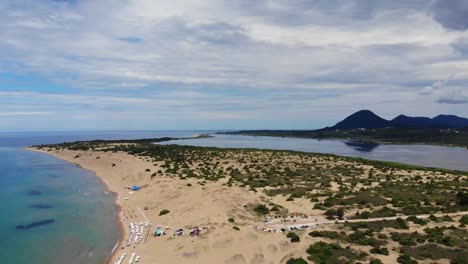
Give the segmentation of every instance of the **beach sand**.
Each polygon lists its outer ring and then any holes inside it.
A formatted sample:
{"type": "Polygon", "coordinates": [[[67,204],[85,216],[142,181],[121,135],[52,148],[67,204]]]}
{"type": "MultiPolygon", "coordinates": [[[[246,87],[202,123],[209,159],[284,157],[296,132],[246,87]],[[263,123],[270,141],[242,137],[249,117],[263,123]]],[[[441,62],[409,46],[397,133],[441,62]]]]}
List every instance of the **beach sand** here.
{"type": "MultiPolygon", "coordinates": [[[[284,263],[291,257],[305,257],[305,250],[315,239],[305,236],[300,243],[291,243],[285,235],[268,233],[254,229],[255,224],[261,224],[264,219],[243,206],[262,203],[267,199],[265,195],[234,186],[232,187],[223,186],[224,181],[206,182],[203,187],[193,179],[182,180],[176,177],[162,176],[150,179],[151,172],[161,169],[147,160],[124,153],[108,153],[92,151],[53,150],[55,151],[43,151],[92,171],[105,182],[109,190],[117,194],[116,204],[121,207],[119,218],[123,228],[122,240],[110,260],[111,264],[125,252],[128,256],[123,263],[128,263],[129,256],[134,253],[141,257],[140,263],[233,263],[284,263]],[[146,217],[152,225],[151,234],[146,242],[142,241],[138,246],[122,247],[128,238],[130,222],[144,222],[146,217]],[[187,234],[195,226],[209,228],[194,239],[187,234]],[[160,237],[152,237],[153,232],[158,227],[170,227],[167,235],[160,237]],[[186,235],[174,238],[173,232],[179,228],[184,228],[186,235]],[[132,185],[147,186],[138,191],[131,191],[125,188],[132,185]],[[170,214],[159,216],[160,210],[170,210],[170,214]],[[235,218],[235,223],[227,222],[230,217],[235,218]],[[233,229],[234,225],[239,227],[239,231],[233,229]],[[144,171],[150,168],[150,172],[144,171]]],[[[298,207],[300,213],[310,212],[310,208],[298,207]]]]}
{"type": "MultiPolygon", "coordinates": [[[[340,231],[341,224],[336,225],[333,221],[327,221],[323,215],[323,211],[313,209],[309,199],[298,198],[291,202],[286,201],[286,196],[267,197],[262,191],[256,192],[236,186],[229,187],[224,185],[228,179],[224,178],[216,182],[203,181],[192,178],[184,180],[174,176],[157,176],[151,179],[151,174],[162,169],[157,163],[151,162],[149,158],[134,156],[121,152],[114,152],[30,149],[47,153],[92,171],[105,182],[109,190],[117,194],[116,204],[121,208],[119,218],[122,228],[121,240],[113,255],[109,258],[109,263],[114,263],[123,253],[127,253],[126,264],[132,252],[141,257],[140,263],[158,264],[163,263],[213,263],[242,264],[285,263],[289,258],[307,257],[305,252],[309,245],[319,241],[336,242],[328,239],[307,236],[310,231],[297,232],[301,239],[300,243],[291,243],[284,233],[270,233],[260,230],[256,230],[255,226],[263,226],[264,217],[252,211],[252,205],[275,203],[288,209],[289,214],[302,214],[310,216],[312,220],[304,220],[304,222],[317,221],[321,224],[313,230],[329,230],[340,231]],[[132,240],[131,246],[126,246],[130,231],[129,223],[150,222],[151,229],[147,240],[145,235],[140,244],[136,245],[132,240]],[[156,237],[152,236],[157,227],[168,228],[166,236],[156,237]],[[192,237],[188,234],[195,227],[206,227],[199,237],[192,237]],[[185,236],[173,236],[174,231],[182,227],[185,231],[185,236]],[[127,188],[134,185],[145,187],[137,191],[131,191],[127,188]],[[160,216],[161,210],[170,210],[168,214],[160,216]],[[227,221],[231,217],[235,219],[234,223],[227,221]],[[240,230],[233,229],[236,225],[240,230]]],[[[398,244],[390,241],[389,248],[394,248],[389,256],[377,255],[384,263],[396,263],[398,244]]],[[[353,248],[368,252],[371,246],[353,246],[353,248]]],[[[411,224],[408,232],[414,231],[421,227],[411,224]]],[[[435,263],[448,263],[448,260],[440,259],[435,263]]],[[[434,263],[434,261],[420,261],[420,263],[434,263]]],[[[335,182],[331,188],[336,189],[335,182]]]]}

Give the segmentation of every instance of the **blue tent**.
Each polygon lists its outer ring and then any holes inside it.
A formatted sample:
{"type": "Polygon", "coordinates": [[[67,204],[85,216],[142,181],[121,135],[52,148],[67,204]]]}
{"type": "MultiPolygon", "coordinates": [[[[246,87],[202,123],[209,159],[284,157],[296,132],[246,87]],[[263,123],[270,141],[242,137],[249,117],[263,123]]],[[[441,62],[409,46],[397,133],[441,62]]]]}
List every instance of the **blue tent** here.
{"type": "Polygon", "coordinates": [[[133,187],[132,185],[132,190],[134,190],[135,191],[140,189],[141,188],[135,185],[133,187]]]}
{"type": "Polygon", "coordinates": [[[155,232],[155,236],[162,236],[164,232],[162,229],[158,227],[155,232]]]}

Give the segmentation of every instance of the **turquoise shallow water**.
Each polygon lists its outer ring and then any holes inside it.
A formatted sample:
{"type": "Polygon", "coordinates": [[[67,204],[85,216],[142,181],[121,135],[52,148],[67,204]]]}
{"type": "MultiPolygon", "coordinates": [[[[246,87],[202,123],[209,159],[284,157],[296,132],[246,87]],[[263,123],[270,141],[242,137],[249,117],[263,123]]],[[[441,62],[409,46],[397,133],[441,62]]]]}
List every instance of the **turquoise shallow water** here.
{"type": "Polygon", "coordinates": [[[0,219],[0,263],[6,264],[13,263],[102,263],[120,237],[116,217],[116,208],[113,204],[114,194],[105,191],[105,185],[92,173],[81,169],[71,164],[47,155],[14,148],[0,148],[0,184],[2,188],[0,192],[0,211],[2,215],[0,219]],[[15,226],[29,224],[47,219],[54,219],[54,223],[36,227],[26,230],[17,230],[15,226]],[[47,205],[52,207],[43,209],[28,207],[32,205],[47,205]],[[40,192],[40,195],[29,195],[31,191],[40,192]]]}
{"type": "Polygon", "coordinates": [[[201,133],[201,131],[158,131],[154,132],[64,132],[42,133],[0,133],[0,264],[53,264],[57,263],[78,264],[102,264],[116,244],[120,236],[117,219],[117,208],[113,205],[114,195],[106,190],[105,185],[91,172],[46,154],[24,150],[23,147],[35,144],[56,143],[68,141],[99,139],[123,139],[173,136],[189,136],[201,133]],[[28,230],[16,230],[17,225],[26,225],[48,219],[54,220],[53,223],[32,228],[28,230]],[[50,208],[30,208],[31,205],[50,208]]]}

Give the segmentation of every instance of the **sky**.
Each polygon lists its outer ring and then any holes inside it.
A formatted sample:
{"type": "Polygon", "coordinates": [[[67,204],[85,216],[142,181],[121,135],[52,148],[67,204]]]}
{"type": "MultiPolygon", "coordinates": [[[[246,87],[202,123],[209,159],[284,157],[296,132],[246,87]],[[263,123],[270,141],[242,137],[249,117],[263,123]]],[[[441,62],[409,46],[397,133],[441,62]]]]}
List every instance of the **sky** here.
{"type": "Polygon", "coordinates": [[[246,129],[313,129],[331,125],[357,110],[368,109],[389,120],[402,113],[411,116],[435,116],[439,114],[452,114],[468,117],[468,0],[202,0],[183,0],[163,1],[141,0],[1,0],[0,8],[0,131],[155,130],[246,129]]]}

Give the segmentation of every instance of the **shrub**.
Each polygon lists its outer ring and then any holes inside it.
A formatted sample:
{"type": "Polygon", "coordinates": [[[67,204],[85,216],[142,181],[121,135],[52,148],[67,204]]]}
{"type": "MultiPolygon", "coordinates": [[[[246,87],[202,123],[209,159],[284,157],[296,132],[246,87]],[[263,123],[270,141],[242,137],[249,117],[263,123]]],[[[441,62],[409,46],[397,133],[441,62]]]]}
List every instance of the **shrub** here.
{"type": "Polygon", "coordinates": [[[227,219],[229,220],[227,221],[232,223],[235,222],[235,219],[231,217],[232,218],[227,219]]]}
{"type": "Polygon", "coordinates": [[[288,237],[286,238],[291,238],[291,242],[293,243],[300,242],[300,238],[297,234],[293,232],[289,232],[286,236],[288,237]]]}
{"type": "Polygon", "coordinates": [[[257,206],[254,209],[255,212],[266,215],[267,214],[269,213],[269,210],[267,206],[265,205],[261,204],[257,206]]]}
{"type": "Polygon", "coordinates": [[[468,204],[468,192],[464,191],[461,191],[457,193],[457,198],[459,202],[459,205],[463,206],[467,206],[468,204]]]}
{"type": "Polygon", "coordinates": [[[461,217],[459,221],[461,224],[468,225],[468,215],[465,215],[461,217]]]}
{"type": "Polygon", "coordinates": [[[369,240],[366,236],[364,232],[357,230],[356,230],[348,236],[348,240],[353,243],[360,245],[369,245],[369,240]]]}
{"type": "Polygon", "coordinates": [[[370,218],[371,217],[371,213],[368,211],[363,211],[363,212],[359,214],[359,218],[366,219],[370,218]]]}
{"type": "Polygon", "coordinates": [[[397,262],[403,264],[415,264],[419,263],[417,261],[412,259],[410,255],[404,253],[402,254],[397,258],[397,262]]]}
{"type": "Polygon", "coordinates": [[[315,262],[320,264],[323,263],[327,263],[327,260],[333,255],[335,250],[337,250],[342,249],[340,245],[336,243],[329,244],[329,243],[324,242],[320,241],[313,244],[309,246],[309,248],[305,251],[310,255],[309,259],[315,262]]]}
{"type": "Polygon", "coordinates": [[[336,214],[339,219],[342,219],[344,216],[344,210],[343,208],[339,208],[338,210],[337,208],[336,214]]]}
{"type": "Polygon", "coordinates": [[[147,172],[149,172],[152,171],[148,168],[144,170],[147,172]]]}
{"type": "Polygon", "coordinates": [[[397,242],[401,245],[406,246],[414,246],[417,244],[414,240],[414,239],[416,235],[400,233],[391,233],[391,237],[393,241],[397,242]]]}
{"type": "Polygon", "coordinates": [[[293,243],[301,242],[300,241],[300,237],[296,235],[297,236],[293,236],[290,241],[293,243]]]}
{"type": "Polygon", "coordinates": [[[379,254],[388,256],[389,254],[389,252],[387,248],[386,248],[375,247],[371,249],[370,252],[374,254],[379,254]]]}
{"type": "Polygon", "coordinates": [[[398,222],[400,229],[409,229],[409,228],[405,220],[399,217],[395,220],[398,222]]]}
{"type": "Polygon", "coordinates": [[[369,263],[370,264],[383,264],[383,262],[379,259],[371,259],[369,263]]]}
{"type": "Polygon", "coordinates": [[[239,231],[240,231],[240,228],[236,226],[233,226],[233,229],[239,231]]]}
{"type": "Polygon", "coordinates": [[[302,258],[293,258],[289,259],[286,263],[287,264],[307,264],[309,263],[302,258]]]}
{"type": "Polygon", "coordinates": [[[453,218],[448,215],[444,215],[442,218],[442,221],[448,222],[452,222],[453,220],[453,218]]]}
{"type": "Polygon", "coordinates": [[[415,216],[411,216],[409,217],[405,220],[410,221],[411,221],[416,224],[423,226],[427,224],[427,221],[424,220],[415,216]]]}
{"type": "Polygon", "coordinates": [[[279,211],[280,210],[277,206],[273,206],[270,211],[279,211]]]}
{"type": "Polygon", "coordinates": [[[170,211],[166,209],[162,210],[161,210],[159,214],[159,216],[162,216],[167,214],[171,212],[170,211]]]}

